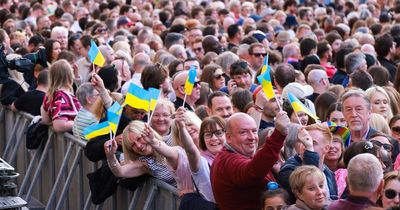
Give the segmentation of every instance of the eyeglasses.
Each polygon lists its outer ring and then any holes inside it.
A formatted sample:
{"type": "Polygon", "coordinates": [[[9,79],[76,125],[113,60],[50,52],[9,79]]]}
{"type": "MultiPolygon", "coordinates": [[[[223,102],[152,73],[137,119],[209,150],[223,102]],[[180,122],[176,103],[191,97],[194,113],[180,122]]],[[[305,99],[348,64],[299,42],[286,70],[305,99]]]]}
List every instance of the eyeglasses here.
{"type": "Polygon", "coordinates": [[[210,132],[205,132],[204,134],[204,138],[207,139],[211,139],[214,134],[215,134],[216,137],[221,137],[225,134],[225,130],[221,129],[218,130],[210,132]]]}
{"type": "Polygon", "coordinates": [[[100,28],[95,31],[100,34],[104,34],[104,33],[108,32],[108,29],[104,28],[100,28]]]}
{"type": "Polygon", "coordinates": [[[261,57],[259,56],[264,57],[268,54],[266,53],[253,53],[251,54],[257,57],[261,57]]]}
{"type": "Polygon", "coordinates": [[[193,51],[196,52],[200,52],[204,49],[200,47],[198,48],[194,48],[193,51]]]}
{"type": "Polygon", "coordinates": [[[385,193],[385,197],[389,198],[387,199],[392,199],[396,197],[398,194],[400,197],[400,193],[392,189],[388,189],[383,193],[385,193]]]}
{"type": "Polygon", "coordinates": [[[223,76],[224,78],[224,74],[216,74],[218,75],[214,75],[214,78],[218,80],[222,78],[223,76]]]}
{"type": "Polygon", "coordinates": [[[380,146],[378,147],[383,147],[386,151],[391,152],[393,150],[393,146],[389,144],[385,144],[378,141],[379,140],[370,139],[371,142],[375,145],[380,146]]]}
{"type": "Polygon", "coordinates": [[[170,118],[171,116],[171,114],[153,114],[153,118],[155,119],[159,119],[163,117],[164,118],[170,118]]]}

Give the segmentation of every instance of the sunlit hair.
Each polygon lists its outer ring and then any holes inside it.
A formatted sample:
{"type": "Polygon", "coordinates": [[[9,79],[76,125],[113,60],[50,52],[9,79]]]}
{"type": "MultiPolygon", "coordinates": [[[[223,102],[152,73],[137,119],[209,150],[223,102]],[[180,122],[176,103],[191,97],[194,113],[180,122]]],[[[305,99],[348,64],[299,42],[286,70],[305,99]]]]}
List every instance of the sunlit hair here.
{"type": "MultiPolygon", "coordinates": [[[[129,133],[133,133],[138,136],[142,136],[141,135],[145,127],[145,123],[144,122],[135,120],[136,121],[133,121],[124,129],[123,134],[123,142],[122,144],[124,156],[127,161],[133,160],[137,159],[140,155],[133,151],[132,147],[132,143],[133,139],[129,140],[129,133]]],[[[154,138],[159,141],[163,141],[163,138],[155,131],[151,128],[149,128],[153,131],[154,135],[154,138]]],[[[152,156],[155,156],[157,160],[162,160],[162,156],[154,150],[153,149],[154,155],[152,156]]]]}
{"type": "Polygon", "coordinates": [[[62,59],[57,61],[52,64],[49,70],[49,86],[47,94],[47,98],[48,102],[52,100],[53,96],[56,91],[65,88],[63,89],[68,89],[72,94],[73,90],[73,80],[74,76],[73,75],[73,70],[71,66],[66,60],[62,59]]]}
{"type": "MultiPolygon", "coordinates": [[[[185,124],[187,125],[185,126],[194,125],[195,125],[198,130],[200,130],[201,123],[201,119],[193,112],[189,111],[186,111],[185,114],[186,120],[185,124]]],[[[172,126],[172,132],[173,144],[176,145],[181,145],[181,141],[179,137],[179,133],[178,128],[176,125],[176,123],[173,123],[172,126]]]]}
{"type": "Polygon", "coordinates": [[[218,116],[213,116],[205,118],[201,124],[199,135],[199,147],[204,151],[208,150],[207,149],[205,142],[204,135],[205,132],[213,131],[217,130],[217,126],[218,126],[225,131],[226,131],[226,124],[225,120],[218,116]]]}
{"type": "Polygon", "coordinates": [[[333,140],[333,136],[328,127],[329,126],[327,126],[323,124],[315,123],[316,124],[312,124],[305,127],[306,130],[309,131],[316,130],[321,132],[325,138],[324,139],[325,143],[331,143],[333,140]]]}
{"type": "Polygon", "coordinates": [[[388,135],[391,135],[391,130],[387,122],[384,117],[380,114],[376,113],[371,113],[370,116],[369,123],[370,127],[372,127],[376,130],[384,133],[388,135]]]}
{"type": "Polygon", "coordinates": [[[292,173],[289,178],[290,185],[293,193],[294,193],[297,199],[302,192],[302,191],[306,183],[307,178],[311,176],[313,180],[318,179],[324,182],[324,185],[326,185],[325,177],[322,171],[318,168],[314,166],[310,165],[302,165],[304,166],[297,167],[292,173]]]}
{"type": "Polygon", "coordinates": [[[383,178],[383,171],[382,166],[380,162],[377,157],[372,154],[367,153],[363,153],[355,156],[349,162],[347,169],[348,173],[347,180],[348,186],[350,191],[355,192],[375,192],[383,178]]]}

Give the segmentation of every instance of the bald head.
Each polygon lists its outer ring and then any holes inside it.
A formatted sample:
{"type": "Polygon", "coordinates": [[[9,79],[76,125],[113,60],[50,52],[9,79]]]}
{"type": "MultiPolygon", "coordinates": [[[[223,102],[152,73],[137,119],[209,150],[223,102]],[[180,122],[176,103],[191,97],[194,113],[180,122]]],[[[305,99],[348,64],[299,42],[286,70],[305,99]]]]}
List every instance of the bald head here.
{"type": "Polygon", "coordinates": [[[310,71],[307,77],[307,80],[310,85],[315,85],[322,79],[328,78],[326,72],[322,70],[317,69],[315,70],[310,71]]]}
{"type": "Polygon", "coordinates": [[[147,54],[143,53],[137,53],[134,57],[133,61],[134,69],[135,72],[140,73],[143,71],[144,67],[150,64],[151,63],[151,59],[150,58],[147,54]]]}
{"type": "Polygon", "coordinates": [[[230,133],[231,133],[237,129],[240,124],[243,124],[244,121],[249,122],[247,121],[252,122],[255,124],[255,122],[253,118],[252,118],[247,114],[240,112],[239,112],[230,116],[227,121],[227,132],[230,133]]]}
{"type": "Polygon", "coordinates": [[[182,85],[184,85],[188,76],[188,71],[181,71],[177,73],[173,80],[173,84],[172,84],[175,91],[182,85]]]}

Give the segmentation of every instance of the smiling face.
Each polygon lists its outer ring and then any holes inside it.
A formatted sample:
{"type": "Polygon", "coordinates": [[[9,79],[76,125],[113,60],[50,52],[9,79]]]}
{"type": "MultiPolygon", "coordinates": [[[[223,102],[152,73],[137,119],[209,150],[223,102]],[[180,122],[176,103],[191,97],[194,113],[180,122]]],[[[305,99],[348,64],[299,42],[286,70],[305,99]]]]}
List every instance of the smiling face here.
{"type": "Polygon", "coordinates": [[[168,134],[170,128],[172,123],[171,116],[172,113],[170,111],[166,106],[162,105],[157,105],[152,116],[151,123],[151,125],[159,134],[163,136],[167,134],[168,134]]]}
{"type": "Polygon", "coordinates": [[[339,160],[342,153],[342,143],[339,141],[342,140],[338,137],[334,137],[334,139],[330,145],[329,149],[325,156],[325,160],[333,161],[337,161],[339,160]]]}
{"type": "Polygon", "coordinates": [[[225,132],[219,125],[216,125],[216,129],[212,130],[213,129],[206,129],[204,133],[204,140],[206,147],[208,151],[215,155],[219,152],[220,152],[226,139],[225,132]]]}
{"type": "Polygon", "coordinates": [[[248,157],[252,157],[255,153],[257,148],[259,139],[258,138],[258,128],[253,118],[247,115],[243,114],[234,115],[229,119],[228,124],[230,124],[231,129],[226,133],[227,142],[238,152],[248,157]]]}
{"type": "Polygon", "coordinates": [[[322,207],[326,204],[327,194],[324,184],[325,184],[325,180],[318,176],[314,175],[308,175],[305,181],[305,184],[298,195],[298,198],[302,200],[309,208],[314,209],[322,209],[322,207]]]}
{"type": "Polygon", "coordinates": [[[129,138],[128,140],[131,145],[131,149],[136,153],[139,155],[146,156],[148,156],[152,154],[153,152],[152,147],[146,143],[142,137],[138,135],[133,132],[129,132],[128,136],[129,138]]]}

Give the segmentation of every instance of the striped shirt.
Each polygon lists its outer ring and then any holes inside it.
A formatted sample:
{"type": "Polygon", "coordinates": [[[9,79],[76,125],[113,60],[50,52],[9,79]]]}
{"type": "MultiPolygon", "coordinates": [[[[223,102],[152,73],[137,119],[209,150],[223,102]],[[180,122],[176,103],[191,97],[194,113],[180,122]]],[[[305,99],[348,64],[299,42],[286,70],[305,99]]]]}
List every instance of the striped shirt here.
{"type": "Polygon", "coordinates": [[[83,130],[87,127],[91,125],[99,123],[98,122],[98,121],[95,116],[95,115],[91,113],[91,112],[84,108],[81,108],[74,120],[74,124],[72,129],[74,136],[78,137],[83,140],[86,140],[83,134],[83,130]]]}

